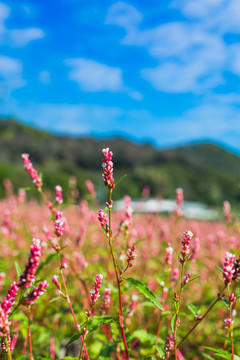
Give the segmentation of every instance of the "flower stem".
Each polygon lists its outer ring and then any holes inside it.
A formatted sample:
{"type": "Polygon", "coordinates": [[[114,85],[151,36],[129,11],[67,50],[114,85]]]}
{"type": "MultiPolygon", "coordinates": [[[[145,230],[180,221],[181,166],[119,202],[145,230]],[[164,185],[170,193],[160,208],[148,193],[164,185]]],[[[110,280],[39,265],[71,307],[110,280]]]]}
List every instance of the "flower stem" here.
{"type": "Polygon", "coordinates": [[[7,350],[7,354],[8,360],[12,360],[11,352],[9,346],[8,342],[8,338],[6,336],[5,339],[5,345],[7,350]]]}
{"type": "Polygon", "coordinates": [[[28,340],[29,346],[30,360],[33,360],[32,348],[31,335],[31,326],[30,328],[31,322],[31,307],[29,307],[28,310],[28,340]]]}
{"type": "MultiPolygon", "coordinates": [[[[125,350],[126,358],[128,360],[130,359],[129,356],[128,348],[125,334],[124,330],[123,321],[122,299],[121,290],[121,277],[118,271],[116,262],[113,250],[111,239],[111,231],[112,233],[111,226],[111,207],[109,207],[109,238],[109,245],[112,259],[114,267],[118,288],[119,306],[119,322],[120,328],[125,350]]],[[[111,188],[109,191],[109,204],[111,204],[111,200],[112,190],[111,188]]]]}

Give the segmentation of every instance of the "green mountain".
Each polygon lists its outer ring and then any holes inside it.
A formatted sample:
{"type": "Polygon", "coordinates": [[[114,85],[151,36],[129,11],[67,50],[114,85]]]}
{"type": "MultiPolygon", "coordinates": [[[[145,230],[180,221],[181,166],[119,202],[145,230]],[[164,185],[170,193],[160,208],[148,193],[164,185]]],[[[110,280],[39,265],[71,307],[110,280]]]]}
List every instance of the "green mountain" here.
{"type": "Polygon", "coordinates": [[[162,151],[155,148],[150,144],[137,144],[122,138],[114,138],[102,140],[91,137],[83,138],[73,138],[65,136],[58,136],[21,124],[14,120],[0,120],[0,195],[3,196],[4,192],[2,184],[3,179],[8,178],[12,181],[15,191],[20,187],[30,186],[31,182],[22,165],[21,154],[25,152],[30,153],[30,158],[35,168],[42,174],[45,188],[52,190],[56,184],[62,185],[67,196],[69,192],[69,177],[75,176],[77,180],[77,186],[81,196],[86,195],[85,181],[90,178],[94,183],[100,200],[105,198],[101,175],[102,149],[107,146],[114,152],[114,176],[116,180],[126,173],[128,177],[122,181],[115,192],[115,198],[128,194],[135,198],[141,196],[142,188],[146,185],[150,186],[152,196],[160,195],[169,198],[175,198],[175,188],[180,187],[184,189],[185,199],[204,202],[211,205],[221,205],[224,199],[236,204],[240,201],[240,157],[214,144],[208,143],[199,143],[162,151]]]}

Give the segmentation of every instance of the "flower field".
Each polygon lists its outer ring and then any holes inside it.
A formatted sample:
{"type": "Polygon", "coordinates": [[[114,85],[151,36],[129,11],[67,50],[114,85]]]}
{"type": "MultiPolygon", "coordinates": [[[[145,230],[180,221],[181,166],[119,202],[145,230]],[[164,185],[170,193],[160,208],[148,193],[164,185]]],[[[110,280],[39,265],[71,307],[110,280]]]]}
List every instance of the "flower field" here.
{"type": "Polygon", "coordinates": [[[176,212],[167,217],[156,214],[132,214],[130,196],[125,197],[125,210],[114,212],[114,194],[118,187],[113,176],[112,152],[107,149],[103,149],[103,183],[108,193],[103,209],[98,205],[91,182],[86,183],[89,193],[88,201],[84,199],[78,204],[65,204],[61,186],[56,186],[56,199],[44,193],[44,183],[31,163],[27,154],[23,154],[24,166],[34,182],[31,190],[38,192],[38,199],[26,200],[25,191],[21,190],[17,196],[9,193],[0,201],[0,285],[1,295],[0,318],[1,358],[10,360],[31,359],[39,360],[56,359],[187,359],[240,359],[239,283],[240,269],[239,251],[240,245],[240,228],[237,219],[233,220],[225,203],[226,221],[212,222],[186,220],[181,212],[183,193],[177,189],[176,212]]]}

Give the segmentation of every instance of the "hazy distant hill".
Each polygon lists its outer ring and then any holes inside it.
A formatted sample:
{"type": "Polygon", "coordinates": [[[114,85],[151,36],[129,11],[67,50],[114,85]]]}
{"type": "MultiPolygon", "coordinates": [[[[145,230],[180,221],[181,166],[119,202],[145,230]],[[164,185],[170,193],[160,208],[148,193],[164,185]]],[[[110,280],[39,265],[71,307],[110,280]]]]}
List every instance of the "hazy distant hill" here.
{"type": "MultiPolygon", "coordinates": [[[[160,151],[149,144],[140,145],[121,138],[116,138],[105,140],[101,140],[94,138],[72,138],[64,136],[56,136],[19,123],[14,120],[0,120],[0,186],[4,178],[10,178],[16,189],[21,186],[28,186],[30,181],[22,166],[21,157],[22,152],[28,152],[34,165],[43,175],[45,187],[51,189],[58,183],[62,185],[67,193],[69,176],[76,175],[79,190],[83,196],[86,192],[84,182],[88,178],[93,180],[100,197],[103,189],[101,175],[102,148],[108,146],[114,153],[114,174],[115,180],[126,173],[128,177],[122,181],[115,193],[115,198],[127,193],[133,197],[139,197],[144,185],[150,185],[152,195],[160,194],[164,197],[175,198],[175,188],[180,187],[184,189],[186,200],[198,200],[210,204],[219,205],[227,199],[238,204],[240,197],[240,157],[231,153],[216,145],[208,143],[203,143],[181,147],[169,150],[160,151]]],[[[4,190],[0,187],[0,195],[4,190]]]]}

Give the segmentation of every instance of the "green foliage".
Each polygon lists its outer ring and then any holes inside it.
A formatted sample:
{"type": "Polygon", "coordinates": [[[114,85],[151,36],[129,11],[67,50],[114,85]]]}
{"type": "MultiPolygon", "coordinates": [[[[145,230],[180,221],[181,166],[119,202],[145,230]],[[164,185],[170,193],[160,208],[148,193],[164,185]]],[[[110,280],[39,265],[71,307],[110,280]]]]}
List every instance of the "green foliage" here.
{"type": "Polygon", "coordinates": [[[134,287],[149,300],[161,310],[164,311],[163,307],[162,306],[157,299],[150,289],[149,289],[141,282],[133,278],[123,278],[123,280],[129,284],[134,287]]]}

